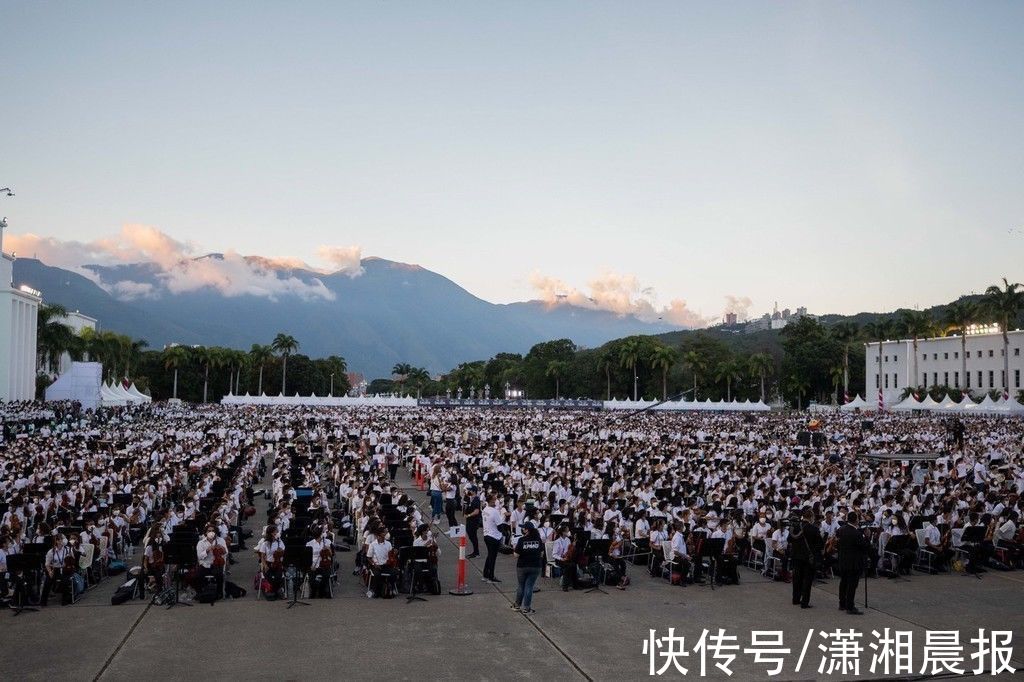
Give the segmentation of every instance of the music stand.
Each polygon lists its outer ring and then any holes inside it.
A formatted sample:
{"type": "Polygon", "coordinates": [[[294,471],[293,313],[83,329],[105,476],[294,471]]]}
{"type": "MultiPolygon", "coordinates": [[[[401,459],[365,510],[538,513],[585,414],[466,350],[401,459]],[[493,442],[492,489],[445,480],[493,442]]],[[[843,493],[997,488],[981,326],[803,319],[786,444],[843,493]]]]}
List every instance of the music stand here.
{"type": "Polygon", "coordinates": [[[407,598],[407,604],[416,601],[427,601],[426,599],[419,596],[416,590],[418,565],[425,565],[429,567],[429,548],[425,546],[415,546],[411,547],[402,547],[399,551],[399,561],[405,560],[405,565],[411,568],[412,579],[411,580],[411,593],[407,598]]]}
{"type": "Polygon", "coordinates": [[[705,538],[700,545],[700,551],[696,561],[701,561],[706,556],[709,560],[709,573],[707,582],[713,592],[714,591],[719,563],[724,550],[725,542],[725,538],[705,538]]]}
{"type": "MultiPolygon", "coordinates": [[[[589,557],[591,562],[595,560],[601,561],[607,558],[611,543],[611,540],[605,539],[589,539],[585,545],[584,554],[589,557]]],[[[603,567],[599,572],[599,576],[595,575],[595,583],[593,587],[585,591],[585,593],[590,593],[595,591],[607,594],[602,588],[602,584],[604,573],[603,567]]]]}
{"type": "Polygon", "coordinates": [[[910,547],[910,535],[899,535],[897,536],[891,536],[883,551],[887,554],[894,554],[897,558],[897,562],[893,572],[892,578],[898,581],[902,579],[909,582],[909,577],[900,577],[900,564],[902,561],[902,552],[910,547]]]}
{"type": "Polygon", "coordinates": [[[181,580],[183,571],[189,567],[193,567],[198,564],[195,544],[191,542],[176,541],[166,544],[166,562],[175,566],[175,585],[173,589],[173,598],[167,605],[168,610],[177,605],[192,606],[190,602],[180,600],[181,580]]]}
{"type": "Polygon", "coordinates": [[[286,545],[284,561],[287,567],[285,571],[285,579],[289,582],[292,592],[292,597],[286,609],[289,609],[296,605],[312,605],[297,598],[312,566],[312,548],[305,545],[286,545]]]}
{"type": "Polygon", "coordinates": [[[7,557],[7,567],[14,584],[14,597],[10,605],[14,617],[25,611],[33,612],[39,610],[38,606],[27,603],[28,593],[28,584],[26,574],[32,574],[35,578],[36,585],[38,585],[38,576],[44,564],[44,556],[36,554],[12,554],[7,557]]]}

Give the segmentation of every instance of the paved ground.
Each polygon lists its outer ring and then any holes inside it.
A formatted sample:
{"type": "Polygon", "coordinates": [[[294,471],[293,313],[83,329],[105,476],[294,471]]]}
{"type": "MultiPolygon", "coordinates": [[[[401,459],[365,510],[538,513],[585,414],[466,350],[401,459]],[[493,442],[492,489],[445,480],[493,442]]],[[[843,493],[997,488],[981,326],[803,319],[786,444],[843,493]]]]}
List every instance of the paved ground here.
{"type": "MultiPolygon", "coordinates": [[[[965,670],[974,670],[969,641],[979,628],[1012,630],[1014,634],[1014,667],[1024,670],[1024,572],[987,573],[981,581],[961,576],[915,576],[909,581],[870,580],[868,585],[870,610],[859,618],[837,612],[836,581],[816,585],[810,611],[790,606],[789,586],[768,581],[752,571],[741,571],[742,584],[714,590],[702,586],[674,587],[648,576],[642,566],[632,569],[632,586],[626,591],[611,589],[606,593],[559,592],[551,581],[543,578],[534,606],[539,612],[530,619],[508,608],[515,591],[513,557],[500,557],[497,574],[504,582],[494,586],[480,583],[481,558],[470,563],[472,597],[438,596],[424,602],[367,599],[351,572],[351,555],[342,555],[344,570],[337,598],[287,610],[285,604],[247,599],[169,609],[137,602],[111,607],[108,599],[120,580],[111,579],[85,594],[78,604],[9,618],[0,613],[0,680],[183,679],[303,679],[344,677],[354,679],[484,679],[607,680],[648,678],[650,661],[641,648],[651,629],[663,637],[671,626],[684,637],[689,656],[677,659],[693,678],[700,675],[700,657],[693,649],[703,630],[725,629],[744,648],[750,645],[751,630],[782,630],[791,652],[778,679],[817,679],[821,655],[817,631],[857,628],[867,648],[872,630],[889,628],[914,632],[914,677],[920,672],[925,629],[959,629],[966,651],[965,670]],[[800,671],[795,666],[810,629],[816,631],[800,671]]],[[[730,667],[736,680],[767,679],[767,667],[741,651],[730,667]]],[[[457,550],[445,546],[440,561],[445,591],[453,585],[457,550]]],[[[244,556],[231,576],[239,585],[250,586],[255,563],[244,556]]],[[[868,670],[872,651],[861,654],[860,678],[883,677],[868,670]]],[[[726,679],[708,653],[706,677],[726,679]]],[[[683,677],[671,664],[662,677],[683,677]]],[[[657,657],[657,669],[670,661],[657,657]]]]}

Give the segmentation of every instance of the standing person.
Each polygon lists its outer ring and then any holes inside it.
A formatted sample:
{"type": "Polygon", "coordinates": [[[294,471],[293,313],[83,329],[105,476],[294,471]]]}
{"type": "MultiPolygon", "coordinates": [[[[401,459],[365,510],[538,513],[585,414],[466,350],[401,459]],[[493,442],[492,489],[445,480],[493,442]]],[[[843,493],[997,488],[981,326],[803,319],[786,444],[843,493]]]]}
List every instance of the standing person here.
{"type": "Polygon", "coordinates": [[[479,542],[477,534],[482,525],[482,516],[481,501],[476,486],[470,485],[468,488],[468,501],[465,508],[465,519],[466,533],[472,545],[472,553],[466,558],[475,558],[479,556],[479,542]]]}
{"type": "Polygon", "coordinates": [[[517,587],[515,601],[512,608],[528,615],[536,613],[532,608],[532,598],[535,584],[541,573],[545,558],[545,552],[543,543],[536,528],[532,522],[527,521],[522,526],[523,534],[517,542],[514,552],[517,557],[517,587]]]}
{"type": "Polygon", "coordinates": [[[433,464],[430,479],[430,492],[432,524],[438,524],[442,518],[443,510],[443,492],[442,487],[443,481],[441,464],[433,464]]]}
{"type": "Polygon", "coordinates": [[[856,511],[849,511],[846,521],[836,532],[838,547],[838,559],[837,566],[840,573],[839,602],[839,608],[853,615],[860,615],[863,613],[855,607],[855,596],[858,583],[864,568],[864,560],[868,553],[870,546],[857,526],[858,518],[856,511]]]}
{"type": "Polygon", "coordinates": [[[492,493],[487,496],[487,506],[482,510],[483,520],[484,537],[487,553],[483,574],[483,582],[502,582],[494,576],[494,572],[496,560],[502,540],[502,533],[498,526],[504,522],[503,515],[497,507],[497,496],[492,493]]]}
{"type": "Polygon", "coordinates": [[[456,508],[456,500],[459,490],[458,476],[454,474],[448,474],[443,481],[442,485],[444,496],[444,510],[449,528],[456,526],[457,522],[455,514],[456,508]]]}
{"type": "Polygon", "coordinates": [[[790,536],[790,544],[793,567],[792,582],[792,603],[804,609],[811,608],[809,603],[811,589],[817,568],[821,563],[822,550],[824,545],[823,540],[816,524],[813,510],[808,508],[803,511],[802,519],[790,536]]]}

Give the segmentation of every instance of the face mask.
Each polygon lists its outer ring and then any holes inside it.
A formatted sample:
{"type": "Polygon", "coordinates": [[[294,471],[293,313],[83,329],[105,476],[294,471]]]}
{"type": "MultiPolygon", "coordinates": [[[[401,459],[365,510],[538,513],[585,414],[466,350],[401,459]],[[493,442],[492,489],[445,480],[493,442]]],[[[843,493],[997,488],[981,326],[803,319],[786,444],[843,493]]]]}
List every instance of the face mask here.
{"type": "Polygon", "coordinates": [[[209,541],[213,541],[215,537],[215,533],[213,532],[207,532],[206,537],[209,541]]]}
{"type": "Polygon", "coordinates": [[[894,517],[890,522],[893,526],[897,525],[897,521],[894,517]]]}
{"type": "Polygon", "coordinates": [[[766,522],[766,518],[764,517],[760,517],[759,520],[760,523],[763,524],[766,522]]]}

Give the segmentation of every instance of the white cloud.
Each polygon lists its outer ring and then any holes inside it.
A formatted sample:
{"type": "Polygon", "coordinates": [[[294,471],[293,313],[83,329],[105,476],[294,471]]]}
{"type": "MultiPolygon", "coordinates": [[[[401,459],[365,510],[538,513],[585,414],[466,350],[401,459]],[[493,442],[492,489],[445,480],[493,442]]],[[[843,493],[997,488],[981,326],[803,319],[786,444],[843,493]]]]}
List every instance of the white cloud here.
{"type": "Polygon", "coordinates": [[[658,307],[653,287],[643,287],[635,275],[607,271],[588,282],[589,292],[571,286],[561,280],[535,272],[531,274],[529,281],[541,300],[550,305],[568,304],[584,308],[610,311],[620,315],[632,315],[644,321],[654,322],[660,319],[674,325],[694,328],[706,326],[711,320],[688,308],[684,299],[674,299],[665,307],[658,307]]]}
{"type": "MultiPolygon", "coordinates": [[[[293,295],[305,300],[320,299],[333,300],[335,296],[319,278],[281,274],[281,269],[303,269],[313,272],[326,272],[306,265],[301,259],[284,257],[246,257],[234,251],[228,251],[218,258],[196,258],[198,251],[194,245],[178,241],[155,227],[137,224],[127,224],[116,237],[105,237],[90,242],[64,241],[32,234],[9,235],[7,243],[11,249],[26,255],[30,254],[49,265],[70,269],[86,276],[122,300],[157,297],[160,290],[153,285],[125,280],[113,283],[101,282],[96,273],[80,267],[86,264],[111,265],[148,262],[156,264],[161,288],[176,294],[211,287],[226,296],[251,295],[272,298],[284,295],[293,295]]],[[[318,252],[352,277],[362,273],[359,263],[360,248],[354,247],[321,247],[318,252]]]]}

